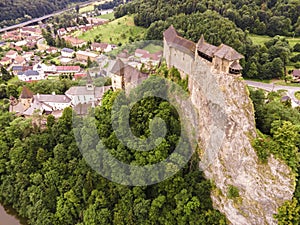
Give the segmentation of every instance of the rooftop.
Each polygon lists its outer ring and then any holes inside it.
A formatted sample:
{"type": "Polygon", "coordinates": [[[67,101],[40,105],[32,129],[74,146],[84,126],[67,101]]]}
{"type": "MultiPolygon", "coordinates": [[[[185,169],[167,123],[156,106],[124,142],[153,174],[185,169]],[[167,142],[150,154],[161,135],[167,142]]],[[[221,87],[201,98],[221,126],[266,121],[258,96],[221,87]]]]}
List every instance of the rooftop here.
{"type": "Polygon", "coordinates": [[[25,86],[23,86],[20,96],[20,98],[26,99],[27,98],[32,98],[33,97],[33,93],[29,90],[30,89],[25,86]]]}
{"type": "Polygon", "coordinates": [[[63,103],[67,103],[71,102],[71,99],[65,95],[46,94],[36,94],[38,95],[34,95],[34,99],[40,102],[63,103]]]}

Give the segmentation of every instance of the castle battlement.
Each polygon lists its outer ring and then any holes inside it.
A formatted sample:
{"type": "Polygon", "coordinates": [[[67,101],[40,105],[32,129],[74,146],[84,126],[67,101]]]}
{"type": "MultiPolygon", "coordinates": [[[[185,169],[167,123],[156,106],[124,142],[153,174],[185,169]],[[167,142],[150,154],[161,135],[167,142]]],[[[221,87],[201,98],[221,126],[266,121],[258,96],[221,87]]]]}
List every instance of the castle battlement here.
{"type": "Polygon", "coordinates": [[[206,42],[203,35],[202,35],[197,44],[180,36],[172,25],[164,32],[164,57],[169,68],[173,67],[177,68],[180,72],[186,75],[192,75],[195,68],[195,62],[200,60],[210,66],[211,70],[219,74],[223,74],[240,75],[243,68],[238,61],[241,59],[245,57],[239,53],[231,47],[222,43],[220,46],[215,46],[206,42]]]}

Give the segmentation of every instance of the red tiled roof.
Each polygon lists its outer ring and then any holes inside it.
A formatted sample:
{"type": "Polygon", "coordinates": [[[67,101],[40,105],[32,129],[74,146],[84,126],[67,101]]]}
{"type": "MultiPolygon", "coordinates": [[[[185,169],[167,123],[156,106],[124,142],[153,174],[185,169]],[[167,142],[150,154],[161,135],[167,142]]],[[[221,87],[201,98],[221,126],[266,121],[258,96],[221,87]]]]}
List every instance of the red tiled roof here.
{"type": "Polygon", "coordinates": [[[229,60],[229,61],[238,60],[244,58],[243,56],[231,47],[224,44],[221,44],[215,52],[214,55],[218,57],[224,59],[222,58],[229,60]]]}
{"type": "Polygon", "coordinates": [[[27,98],[32,98],[33,97],[33,93],[25,86],[23,86],[22,91],[20,95],[20,98],[24,98],[22,99],[27,98]]]}
{"type": "Polygon", "coordinates": [[[298,77],[300,77],[300,69],[297,69],[293,70],[293,76],[298,77]]]}
{"type": "Polygon", "coordinates": [[[79,66],[57,66],[56,69],[58,72],[68,71],[72,71],[76,72],[80,71],[81,67],[79,66]]]}
{"type": "Polygon", "coordinates": [[[183,50],[187,50],[192,52],[193,53],[194,53],[196,48],[196,44],[195,43],[180,36],[178,32],[177,32],[173,26],[172,24],[163,34],[166,41],[171,44],[176,48],[180,48],[183,50]]]}

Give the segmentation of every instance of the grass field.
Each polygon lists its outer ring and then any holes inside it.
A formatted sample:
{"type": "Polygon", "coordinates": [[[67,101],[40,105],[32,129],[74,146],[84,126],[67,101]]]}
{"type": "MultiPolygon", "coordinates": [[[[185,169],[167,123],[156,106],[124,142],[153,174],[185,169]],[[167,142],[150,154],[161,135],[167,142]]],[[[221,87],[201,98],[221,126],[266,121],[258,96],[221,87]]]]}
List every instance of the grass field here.
{"type": "Polygon", "coordinates": [[[102,2],[106,2],[104,1],[96,1],[98,2],[91,3],[91,4],[86,6],[79,9],[79,13],[83,13],[93,11],[94,10],[94,6],[97,5],[98,5],[102,2]]]}
{"type": "Polygon", "coordinates": [[[99,18],[111,20],[115,19],[114,14],[115,13],[107,13],[109,14],[104,14],[97,17],[99,18]]]}
{"type": "Polygon", "coordinates": [[[159,51],[163,51],[163,47],[158,45],[150,44],[148,45],[143,49],[151,53],[155,53],[159,51]]]}
{"type": "MultiPolygon", "coordinates": [[[[258,45],[262,45],[266,42],[272,39],[272,37],[264,35],[260,35],[250,34],[249,36],[253,42],[253,43],[258,45]]],[[[294,38],[290,37],[286,37],[286,38],[288,41],[291,47],[293,47],[296,43],[300,43],[300,37],[296,37],[294,38]]],[[[285,36],[280,36],[283,37],[285,36]]]]}
{"type": "Polygon", "coordinates": [[[77,32],[75,34],[78,38],[83,39],[87,41],[91,40],[92,41],[98,35],[100,35],[101,42],[111,43],[116,44],[120,43],[122,44],[129,43],[129,38],[130,36],[134,40],[142,39],[144,36],[146,29],[141,27],[138,27],[134,25],[133,16],[125,16],[112,21],[107,24],[99,26],[93,29],[83,33],[77,32]]]}

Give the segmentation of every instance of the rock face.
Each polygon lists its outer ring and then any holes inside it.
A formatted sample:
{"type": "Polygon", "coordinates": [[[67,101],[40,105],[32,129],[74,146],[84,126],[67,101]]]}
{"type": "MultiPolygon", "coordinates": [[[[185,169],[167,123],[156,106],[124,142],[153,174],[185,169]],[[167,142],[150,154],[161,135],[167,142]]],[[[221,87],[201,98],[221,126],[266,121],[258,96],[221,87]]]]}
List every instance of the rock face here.
{"type": "Polygon", "coordinates": [[[260,164],[255,151],[251,145],[251,141],[256,135],[253,107],[245,83],[239,75],[219,73],[215,71],[202,59],[196,56],[193,67],[193,71],[189,78],[189,88],[192,100],[199,113],[199,143],[203,152],[199,152],[202,160],[200,168],[204,170],[206,177],[214,182],[216,186],[212,192],[212,196],[214,207],[224,213],[231,224],[241,225],[248,224],[275,224],[277,223],[273,216],[284,202],[291,199],[293,195],[295,182],[290,170],[285,164],[271,157],[267,164],[260,164]],[[231,199],[228,196],[228,189],[231,184],[239,190],[239,196],[231,199]]]}
{"type": "Polygon", "coordinates": [[[204,172],[207,178],[215,182],[215,187],[212,193],[212,199],[215,207],[225,214],[230,223],[235,225],[258,224],[277,224],[273,216],[284,202],[292,198],[295,187],[295,180],[289,167],[270,156],[267,164],[260,164],[255,151],[250,143],[256,136],[256,132],[253,107],[245,83],[239,74],[241,70],[239,60],[243,57],[231,47],[222,44],[218,47],[205,42],[203,35],[197,44],[180,37],[174,27],[170,26],[164,33],[164,57],[169,68],[175,66],[180,72],[183,79],[188,74],[188,85],[192,101],[199,115],[199,121],[194,129],[198,131],[197,135],[200,148],[199,155],[201,159],[200,167],[204,172]],[[239,195],[233,198],[229,191],[229,187],[238,191],[239,195]]]}

